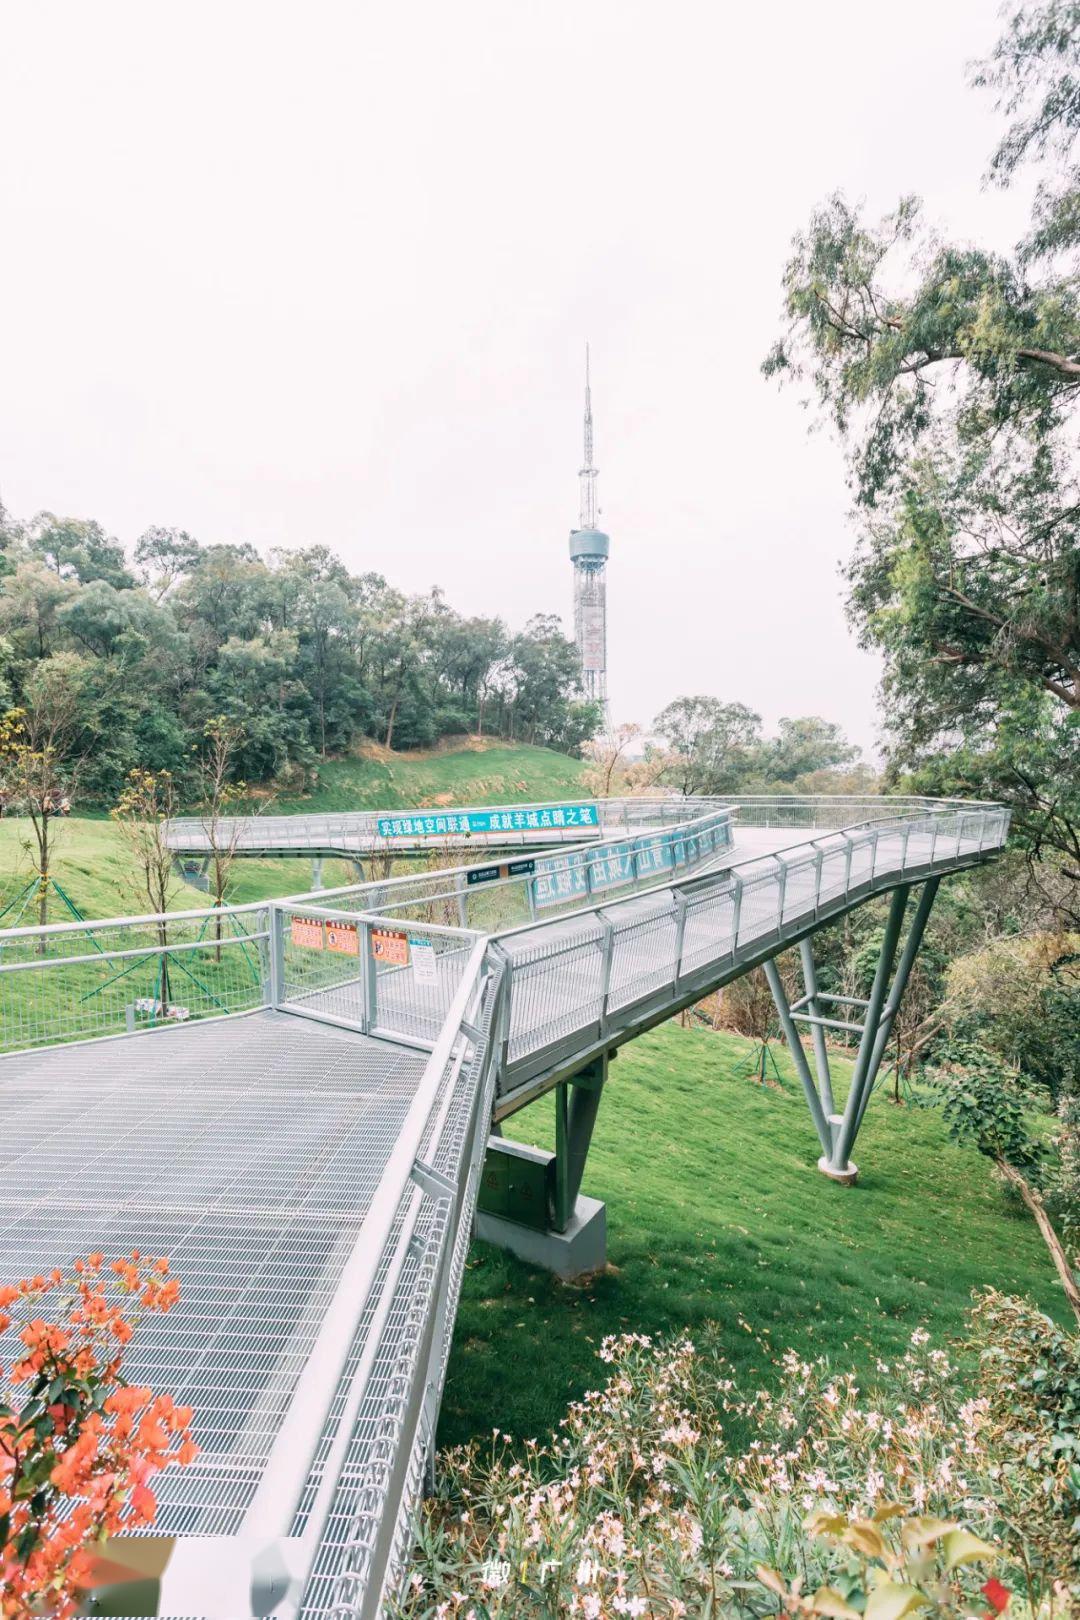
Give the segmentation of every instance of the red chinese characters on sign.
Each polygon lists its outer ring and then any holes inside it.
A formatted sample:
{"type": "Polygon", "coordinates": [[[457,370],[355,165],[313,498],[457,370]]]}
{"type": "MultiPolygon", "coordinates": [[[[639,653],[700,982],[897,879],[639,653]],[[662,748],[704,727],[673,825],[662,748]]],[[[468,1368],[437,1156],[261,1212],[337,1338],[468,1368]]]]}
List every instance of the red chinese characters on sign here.
{"type": "Polygon", "coordinates": [[[324,948],[323,927],[321,921],[298,917],[294,917],[291,922],[290,936],[293,945],[311,949],[321,950],[324,948]]]}
{"type": "Polygon", "coordinates": [[[354,956],[359,955],[359,944],[357,926],[352,924],[329,923],[326,928],[328,951],[354,956]]]}
{"type": "Polygon", "coordinates": [[[408,936],[402,932],[385,929],[373,929],[371,933],[371,955],[376,961],[392,965],[407,965],[409,960],[408,936]]]}

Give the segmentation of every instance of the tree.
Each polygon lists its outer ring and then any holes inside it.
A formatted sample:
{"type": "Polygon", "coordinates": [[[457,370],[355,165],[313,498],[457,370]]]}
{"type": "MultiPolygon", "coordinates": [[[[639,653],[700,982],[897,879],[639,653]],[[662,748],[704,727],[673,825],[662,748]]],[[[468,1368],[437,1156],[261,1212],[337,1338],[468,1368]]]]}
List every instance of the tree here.
{"type": "Polygon", "coordinates": [[[167,910],[178,885],[174,869],[174,858],[166,838],[168,822],[177,814],[178,800],[176,786],[171,773],[133,770],[110,815],[122,834],[133,866],[133,889],[140,902],[145,899],[150,913],[154,915],[157,937],[161,952],[158,999],[165,1008],[170,1000],[169,978],[167,910]]]}
{"type": "Polygon", "coordinates": [[[848,743],[839,725],[816,716],[779,719],[778,736],[767,744],[762,761],[762,773],[780,782],[794,783],[797,779],[811,774],[833,770],[851,763],[858,757],[858,749],[848,743]]]}
{"type": "Polygon", "coordinates": [[[129,588],[135,582],[126,567],[123,549],[119,542],[106,534],[100,524],[92,520],[62,519],[43,511],[32,521],[27,540],[29,552],[40,557],[57,576],[72,578],[83,584],[102,579],[117,588],[129,588]]]}
{"type": "Polygon", "coordinates": [[[634,746],[641,743],[644,735],[642,726],[628,722],[616,728],[613,735],[594,738],[584,749],[584,757],[590,762],[582,780],[587,792],[596,798],[644,796],[654,791],[658,782],[672,762],[670,755],[660,750],[646,747],[635,753],[634,746]]]}
{"type": "Polygon", "coordinates": [[[944,1094],[944,1115],[953,1140],[970,1143],[993,1162],[1004,1181],[1016,1191],[1035,1220],[1074,1315],[1080,1325],[1080,1287],[1036,1183],[1041,1154],[1040,1146],[1029,1137],[1014,1074],[1001,1062],[978,1048],[958,1044],[946,1054],[944,1067],[937,1070],[935,1077],[944,1094]]]}
{"type": "Polygon", "coordinates": [[[885,654],[884,688],[893,773],[912,769],[920,786],[1005,797],[1035,858],[1050,852],[1080,883],[1080,491],[1073,460],[1080,378],[1080,229],[1080,170],[1071,155],[1079,125],[1080,8],[1055,1],[1017,11],[975,83],[993,89],[1012,122],[991,162],[991,178],[1004,185],[1028,159],[1050,167],[1038,194],[1030,232],[1010,256],[938,241],[922,225],[918,199],[904,198],[893,214],[875,226],[837,195],[828,200],[796,239],[783,279],[787,330],[765,361],[766,374],[802,380],[848,444],[860,539],[849,569],[850,610],[863,642],[885,654]]]}
{"type": "Polygon", "coordinates": [[[654,719],[653,728],[668,744],[676,759],[672,769],[673,778],[683,794],[714,794],[739,791],[761,739],[761,716],[743,704],[699,695],[675,699],[654,719]]]}
{"type": "MultiPolygon", "coordinates": [[[[224,716],[214,716],[205,723],[203,748],[198,767],[200,790],[202,827],[208,841],[210,890],[215,908],[223,906],[233,863],[236,858],[242,823],[235,813],[246,792],[246,783],[233,779],[234,762],[243,740],[242,726],[224,716]]],[[[214,958],[220,962],[221,919],[215,919],[215,936],[218,942],[214,958]]]]}
{"type": "Polygon", "coordinates": [[[16,644],[27,657],[39,660],[46,658],[53,652],[58,634],[58,615],[61,608],[78,593],[76,581],[62,578],[51,572],[40,561],[24,559],[18,562],[4,579],[0,605],[0,628],[17,637],[16,644]]]}
{"type": "Polygon", "coordinates": [[[198,542],[183,530],[154,526],[144,532],[136,543],[134,557],[141,581],[154,602],[163,601],[185,577],[189,577],[198,564],[200,549],[198,542]]]}
{"type": "MultiPolygon", "coordinates": [[[[76,749],[80,723],[79,708],[86,678],[82,659],[62,654],[38,664],[26,685],[23,705],[0,716],[0,800],[5,808],[29,817],[34,843],[28,844],[38,882],[38,923],[43,928],[48,924],[48,906],[56,844],[55,821],[70,810],[70,799],[75,792],[82,760],[76,749]]],[[[38,947],[44,953],[44,937],[38,947]]]]}
{"type": "Polygon", "coordinates": [[[512,638],[501,621],[457,614],[438,590],[407,598],[374,572],[355,574],[325,545],[274,551],[265,562],[250,545],[202,545],[184,530],[155,526],[139,537],[131,574],[116,544],[93,519],[60,520],[44,514],[27,524],[4,515],[0,542],[0,707],[25,706],[25,689],[38,665],[57,654],[82,656],[86,671],[78,747],[86,761],[81,790],[95,803],[113,804],[132,769],[170,772],[183,795],[200,792],[193,764],[202,749],[207,719],[220,715],[244,729],[235,770],[251,782],[311,770],[315,760],[345,751],[366,736],[395,749],[429,746],[452,733],[496,731],[578,754],[602,718],[581,696],[578,655],[553,617],[541,616],[512,638]]]}

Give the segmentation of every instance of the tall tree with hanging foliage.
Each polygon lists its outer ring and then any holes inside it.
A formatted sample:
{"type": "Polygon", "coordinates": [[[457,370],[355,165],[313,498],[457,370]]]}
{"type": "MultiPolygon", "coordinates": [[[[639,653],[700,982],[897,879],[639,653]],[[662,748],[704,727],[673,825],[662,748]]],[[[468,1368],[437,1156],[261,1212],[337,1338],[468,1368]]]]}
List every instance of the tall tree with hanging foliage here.
{"type": "Polygon", "coordinates": [[[893,774],[910,771],[928,789],[985,793],[1008,800],[1032,855],[1047,855],[1069,880],[1064,908],[1074,923],[1080,916],[1080,486],[1075,455],[1080,409],[1080,167],[1075,154],[1080,121],[1080,5],[1052,2],[1017,10],[991,54],[972,74],[975,85],[994,94],[1009,123],[989,165],[989,183],[1007,186],[1023,165],[1037,164],[1041,177],[1028,233],[1008,254],[950,242],[926,225],[918,198],[906,196],[887,219],[870,222],[840,195],[831,196],[796,237],[784,275],[786,330],[764,363],[765,374],[803,384],[847,444],[859,539],[849,567],[850,611],[864,644],[885,654],[884,694],[893,774]]]}

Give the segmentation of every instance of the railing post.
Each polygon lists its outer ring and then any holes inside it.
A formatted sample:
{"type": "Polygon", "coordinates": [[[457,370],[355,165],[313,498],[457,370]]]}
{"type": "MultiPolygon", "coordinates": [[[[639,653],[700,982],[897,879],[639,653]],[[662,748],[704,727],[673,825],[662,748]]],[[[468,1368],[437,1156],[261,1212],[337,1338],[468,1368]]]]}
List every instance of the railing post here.
{"type": "Polygon", "coordinates": [[[787,864],[781,856],[774,856],[780,869],[778,889],[778,932],[782,931],[784,920],[784,908],[786,892],[787,874],[787,864]]]}
{"type": "Polygon", "coordinates": [[[734,886],[734,898],[732,928],[732,954],[734,955],[738,947],[738,936],[742,904],[744,884],[742,878],[736,875],[734,886]]]}
{"type": "Polygon", "coordinates": [[[608,1018],[608,1006],[613,960],[615,930],[613,925],[604,913],[600,912],[598,917],[604,932],[604,939],[601,978],[600,1027],[601,1035],[606,1034],[608,1018]]]}
{"type": "Polygon", "coordinates": [[[824,852],[820,846],[816,846],[817,850],[815,865],[814,921],[818,921],[821,897],[821,889],[824,852]]]}
{"type": "Polygon", "coordinates": [[[845,898],[850,894],[851,871],[854,845],[854,840],[852,834],[844,834],[846,846],[844,882],[844,890],[845,898]]]}
{"type": "Polygon", "coordinates": [[[268,909],[269,1005],[275,1009],[280,1007],[284,998],[283,924],[284,920],[282,907],[271,902],[268,909]]]}
{"type": "Polygon", "coordinates": [[[674,960],[673,986],[677,988],[679,980],[682,974],[682,961],[685,937],[685,931],[688,903],[686,895],[681,891],[676,891],[676,911],[677,915],[674,960]]]}
{"type": "Polygon", "coordinates": [[[361,961],[360,965],[363,994],[362,1023],[362,1033],[370,1034],[377,1024],[378,1016],[377,993],[377,964],[372,953],[371,944],[371,923],[365,920],[361,924],[360,942],[361,961]]]}

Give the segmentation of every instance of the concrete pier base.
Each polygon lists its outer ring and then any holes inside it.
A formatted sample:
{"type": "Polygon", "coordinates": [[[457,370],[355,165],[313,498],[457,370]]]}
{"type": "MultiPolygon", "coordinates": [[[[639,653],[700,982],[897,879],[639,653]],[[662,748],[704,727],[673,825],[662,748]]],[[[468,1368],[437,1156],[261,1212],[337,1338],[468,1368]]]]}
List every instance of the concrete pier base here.
{"type": "Polygon", "coordinates": [[[571,1278],[601,1269],[606,1263],[606,1207],[603,1202],[579,1194],[574,1211],[566,1231],[537,1230],[497,1215],[481,1211],[476,1216],[475,1233],[477,1237],[506,1249],[527,1263],[552,1272],[562,1278],[571,1278]]]}
{"type": "Polygon", "coordinates": [[[844,1169],[837,1169],[831,1166],[823,1155],[817,1162],[817,1167],[822,1174],[842,1185],[849,1186],[854,1185],[858,1176],[858,1166],[850,1160],[844,1169]]]}

